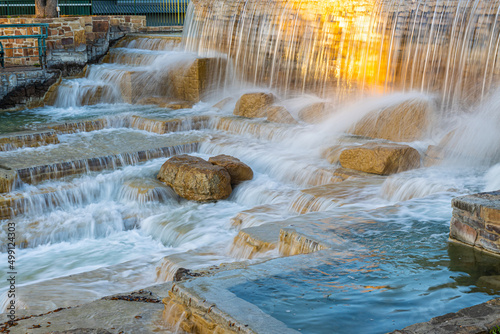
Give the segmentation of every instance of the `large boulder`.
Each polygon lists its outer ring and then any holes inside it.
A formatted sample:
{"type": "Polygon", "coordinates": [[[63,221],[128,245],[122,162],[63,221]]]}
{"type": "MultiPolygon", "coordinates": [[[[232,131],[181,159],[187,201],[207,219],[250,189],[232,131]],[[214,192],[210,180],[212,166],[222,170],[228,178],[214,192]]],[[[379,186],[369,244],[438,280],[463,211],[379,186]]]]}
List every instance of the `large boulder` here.
{"type": "Polygon", "coordinates": [[[298,116],[301,120],[307,123],[320,123],[326,119],[327,119],[330,114],[330,110],[334,107],[331,104],[323,102],[317,102],[319,103],[314,103],[307,106],[303,108],[299,111],[298,116]]]}
{"type": "Polygon", "coordinates": [[[231,177],[225,168],[215,165],[200,158],[186,155],[180,155],[171,158],[164,163],[158,175],[158,179],[163,182],[172,187],[177,194],[185,199],[203,202],[225,199],[232,193],[231,182],[231,177]]]}
{"type": "Polygon", "coordinates": [[[285,107],[281,106],[270,106],[266,108],[267,120],[271,122],[290,124],[298,124],[298,123],[288,111],[285,107]]]}
{"type": "Polygon", "coordinates": [[[410,146],[390,143],[368,143],[363,145],[354,147],[347,148],[341,152],[339,159],[342,167],[356,170],[368,173],[383,175],[388,175],[420,167],[420,156],[419,152],[410,146]]]}
{"type": "Polygon", "coordinates": [[[234,111],[234,115],[246,117],[251,118],[259,118],[267,116],[267,107],[274,103],[275,98],[272,94],[266,93],[250,93],[242,95],[236,104],[234,111]]]}
{"type": "Polygon", "coordinates": [[[350,131],[353,134],[366,137],[384,139],[396,142],[409,142],[421,139],[427,132],[431,122],[432,108],[429,102],[418,99],[412,99],[391,107],[371,112],[360,120],[350,131]]]}
{"type": "Polygon", "coordinates": [[[219,155],[214,157],[209,158],[209,162],[215,165],[225,168],[228,172],[231,178],[231,184],[236,185],[244,181],[253,179],[253,172],[251,168],[247,165],[236,158],[231,156],[225,155],[219,155]]]}

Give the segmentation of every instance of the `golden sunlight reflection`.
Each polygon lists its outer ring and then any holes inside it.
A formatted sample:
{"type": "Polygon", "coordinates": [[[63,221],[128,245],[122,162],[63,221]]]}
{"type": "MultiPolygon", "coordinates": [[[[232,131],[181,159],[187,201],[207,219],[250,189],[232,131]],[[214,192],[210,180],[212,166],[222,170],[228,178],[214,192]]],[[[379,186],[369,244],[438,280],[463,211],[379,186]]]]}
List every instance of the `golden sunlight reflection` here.
{"type": "Polygon", "coordinates": [[[456,98],[475,99],[486,92],[496,78],[500,77],[500,62],[495,62],[500,35],[500,25],[496,24],[494,12],[500,7],[500,0],[487,1],[472,0],[459,7],[454,1],[352,0],[230,0],[197,0],[184,33],[186,48],[202,55],[227,55],[232,61],[230,69],[235,77],[227,81],[228,85],[244,81],[259,85],[266,85],[283,93],[310,92],[325,96],[335,89],[338,100],[353,94],[370,92],[379,93],[396,90],[419,91],[426,93],[440,92],[445,102],[456,98]],[[481,22],[481,27],[487,28],[467,29],[468,23],[481,22]]]}

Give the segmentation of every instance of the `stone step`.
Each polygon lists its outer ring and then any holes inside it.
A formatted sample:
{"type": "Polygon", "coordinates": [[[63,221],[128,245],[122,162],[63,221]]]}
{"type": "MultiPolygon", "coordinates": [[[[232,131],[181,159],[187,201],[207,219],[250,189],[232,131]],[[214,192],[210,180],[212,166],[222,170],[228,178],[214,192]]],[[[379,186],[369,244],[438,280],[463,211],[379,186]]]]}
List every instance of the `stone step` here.
{"type": "Polygon", "coordinates": [[[215,118],[212,125],[214,129],[234,134],[251,136],[260,139],[275,141],[280,141],[297,134],[297,132],[300,127],[270,122],[263,119],[248,119],[243,117],[233,116],[225,116],[221,117],[215,118]]]}
{"type": "Polygon", "coordinates": [[[159,283],[173,281],[178,281],[185,278],[210,275],[216,272],[233,269],[246,266],[248,262],[234,262],[235,259],[216,251],[212,247],[208,248],[202,248],[174,254],[164,257],[156,269],[156,281],[159,283]],[[188,269],[189,273],[182,275],[178,272],[180,268],[188,269]]]}
{"type": "MultiPolygon", "coordinates": [[[[376,196],[377,193],[368,189],[371,187],[376,188],[384,182],[385,178],[378,176],[360,173],[357,176],[356,173],[350,173],[351,177],[342,182],[323,185],[302,190],[290,203],[289,207],[289,211],[300,214],[304,214],[310,212],[325,211],[334,207],[339,207],[348,204],[356,204],[370,199],[376,196]]],[[[339,174],[343,171],[339,169],[339,174]]]]}
{"type": "MultiPolygon", "coordinates": [[[[88,120],[72,121],[61,123],[50,123],[46,125],[49,129],[55,130],[54,131],[59,134],[71,134],[81,132],[89,132],[101,130],[105,128],[109,128],[113,127],[109,119],[92,119],[88,120]]],[[[128,122],[125,121],[122,125],[125,127],[128,127],[128,122]]]]}
{"type": "Polygon", "coordinates": [[[0,134],[0,151],[8,151],[26,147],[36,147],[59,143],[59,140],[55,131],[48,129],[40,130],[19,132],[4,134],[0,134]]]}
{"type": "Polygon", "coordinates": [[[114,169],[122,166],[131,165],[152,159],[197,151],[199,142],[204,138],[195,134],[163,137],[155,136],[149,136],[131,130],[115,132],[97,133],[92,136],[81,136],[80,140],[69,143],[64,143],[50,149],[6,152],[0,155],[2,167],[5,171],[0,171],[0,191],[5,192],[14,190],[17,178],[23,182],[33,184],[44,180],[60,178],[69,175],[78,174],[107,169],[114,169]]]}
{"type": "Polygon", "coordinates": [[[151,118],[140,116],[131,116],[130,128],[141,130],[159,134],[164,134],[174,132],[197,130],[206,129],[210,121],[210,117],[206,116],[197,116],[182,118],[171,119],[151,118]]]}
{"type": "Polygon", "coordinates": [[[198,130],[210,128],[211,116],[192,116],[172,118],[173,117],[162,117],[130,115],[122,116],[110,117],[99,119],[90,119],[74,121],[70,121],[62,123],[51,123],[45,126],[59,134],[72,134],[82,132],[89,132],[113,128],[127,128],[147,131],[152,133],[161,134],[184,131],[198,130]]]}
{"type": "Polygon", "coordinates": [[[257,206],[251,209],[242,211],[232,218],[231,219],[231,225],[239,229],[246,228],[254,226],[258,226],[268,222],[281,220],[288,216],[287,212],[283,212],[283,208],[286,207],[286,203],[279,203],[275,204],[270,204],[257,206]]]}
{"type": "MultiPolygon", "coordinates": [[[[287,256],[310,253],[325,249],[340,248],[345,248],[348,243],[352,247],[354,244],[345,240],[350,234],[350,231],[342,227],[347,224],[352,227],[357,223],[365,223],[363,216],[344,216],[332,217],[332,212],[314,212],[290,218],[285,220],[266,223],[262,225],[242,229],[234,239],[230,254],[234,257],[241,259],[249,259],[267,257],[287,256]],[[337,234],[337,230],[343,232],[337,234]]],[[[390,207],[377,209],[385,212],[390,207]]]]}
{"type": "Polygon", "coordinates": [[[135,49],[160,50],[172,49],[181,44],[182,38],[181,34],[176,35],[172,34],[167,35],[161,34],[128,34],[118,42],[114,46],[111,50],[124,47],[135,49]],[[131,42],[135,42],[132,45],[131,42]]]}

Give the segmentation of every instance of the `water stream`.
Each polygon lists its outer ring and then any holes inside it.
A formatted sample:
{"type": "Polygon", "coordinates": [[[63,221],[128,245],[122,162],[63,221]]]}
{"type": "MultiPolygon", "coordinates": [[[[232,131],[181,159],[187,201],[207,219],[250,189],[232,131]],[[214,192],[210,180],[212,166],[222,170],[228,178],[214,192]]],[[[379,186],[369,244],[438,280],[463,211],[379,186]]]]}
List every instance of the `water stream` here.
{"type": "MultiPolygon", "coordinates": [[[[102,169],[87,167],[82,173],[20,185],[9,196],[19,198],[15,217],[1,221],[0,239],[5,246],[7,220],[16,222],[19,247],[17,251],[19,308],[31,314],[90,301],[106,295],[141,288],[173,277],[161,260],[172,254],[189,254],[188,268],[198,268],[211,264],[242,260],[230,249],[239,229],[322,210],[336,217],[359,213],[378,224],[347,227],[343,237],[363,247],[371,256],[339,254],[313,272],[300,270],[235,288],[233,293],[254,303],[293,328],[312,333],[326,332],[334,322],[338,334],[370,318],[361,331],[383,333],[485,301],[500,294],[499,287],[479,286],[477,281],[487,273],[480,254],[473,255],[480,260],[463,267],[457,254],[463,251],[447,244],[452,197],[499,188],[500,163],[500,100],[495,90],[498,80],[499,2],[475,0],[363,1],[195,1],[190,5],[182,42],[171,36],[129,36],[110,51],[102,63],[89,66],[84,78],[63,79],[55,105],[24,111],[0,113],[0,133],[39,129],[55,123],[97,120],[95,132],[80,126],[59,136],[60,143],[36,148],[20,148],[0,153],[0,161],[47,161],[72,152],[79,157],[113,155],[102,169]],[[315,187],[329,185],[338,165],[329,163],[321,153],[334,145],[366,143],[368,139],[345,134],[366,113],[413,99],[429,100],[436,110],[431,130],[426,137],[407,143],[422,153],[448,135],[448,159],[437,166],[421,168],[387,177],[368,175],[341,183],[336,191],[317,199],[315,187]],[[255,178],[236,187],[228,200],[205,204],[186,201],[156,181],[156,175],[167,157],[164,151],[145,159],[128,152],[198,141],[194,154],[204,158],[219,154],[233,155],[252,167],[255,178]],[[318,101],[333,103],[334,112],[321,124],[278,124],[259,119],[236,118],[231,115],[236,101],[244,92],[271,91],[295,118],[302,107],[318,101]],[[198,57],[221,57],[211,90],[192,106],[176,110],[148,103],[148,98],[173,99],[170,79],[173,72],[189,68],[198,57]],[[271,208],[235,226],[232,219],[242,211],[269,204],[271,208]],[[158,122],[181,118],[184,123],[176,132],[158,133],[158,122]],[[228,96],[232,99],[222,108],[211,107],[228,96]],[[204,122],[192,120],[202,115],[204,122]]],[[[0,301],[5,309],[7,288],[0,286],[0,301]]],[[[500,275],[499,266],[488,266],[490,275],[500,275]]],[[[1,261],[0,272],[7,272],[6,261],[1,261]]]]}

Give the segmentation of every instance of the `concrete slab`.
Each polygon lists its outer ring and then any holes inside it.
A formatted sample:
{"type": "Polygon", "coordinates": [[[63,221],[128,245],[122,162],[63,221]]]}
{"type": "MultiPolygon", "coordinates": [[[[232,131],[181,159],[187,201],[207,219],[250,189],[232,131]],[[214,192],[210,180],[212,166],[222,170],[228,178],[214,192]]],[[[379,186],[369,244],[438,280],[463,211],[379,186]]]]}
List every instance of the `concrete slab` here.
{"type": "Polygon", "coordinates": [[[204,138],[200,135],[194,134],[182,134],[171,136],[148,136],[139,132],[131,131],[114,131],[98,133],[91,136],[82,136],[77,140],[60,144],[56,146],[30,150],[3,152],[0,156],[0,166],[9,171],[14,171],[23,182],[33,184],[44,180],[58,178],[69,175],[115,168],[122,166],[134,164],[156,158],[167,157],[178,154],[195,152],[198,147],[198,143],[204,138]]]}

